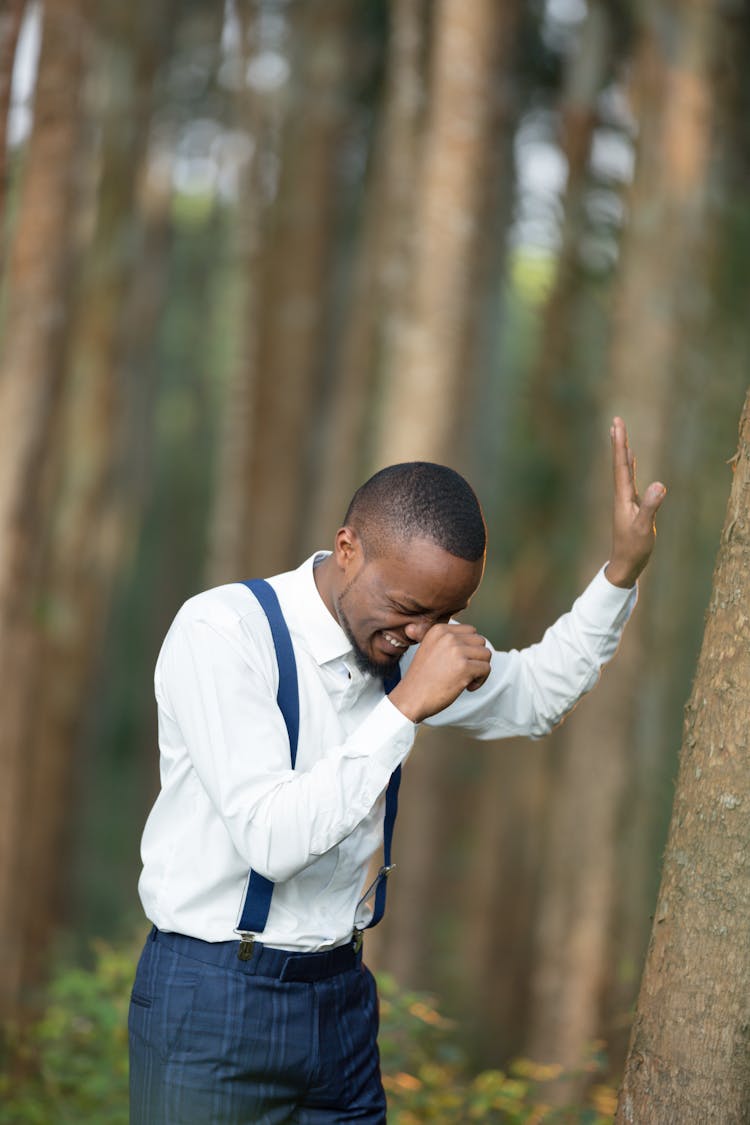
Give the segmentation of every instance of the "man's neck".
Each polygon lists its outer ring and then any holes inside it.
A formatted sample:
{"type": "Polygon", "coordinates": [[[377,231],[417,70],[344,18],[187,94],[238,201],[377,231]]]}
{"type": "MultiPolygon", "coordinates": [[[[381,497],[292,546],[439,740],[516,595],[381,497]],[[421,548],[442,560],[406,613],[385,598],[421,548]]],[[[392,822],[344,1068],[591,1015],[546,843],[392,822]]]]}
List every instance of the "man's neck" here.
{"type": "Polygon", "coordinates": [[[338,624],[338,616],[335,608],[334,583],[336,574],[334,557],[332,554],[315,561],[313,568],[313,577],[319,594],[329,612],[338,624]]]}

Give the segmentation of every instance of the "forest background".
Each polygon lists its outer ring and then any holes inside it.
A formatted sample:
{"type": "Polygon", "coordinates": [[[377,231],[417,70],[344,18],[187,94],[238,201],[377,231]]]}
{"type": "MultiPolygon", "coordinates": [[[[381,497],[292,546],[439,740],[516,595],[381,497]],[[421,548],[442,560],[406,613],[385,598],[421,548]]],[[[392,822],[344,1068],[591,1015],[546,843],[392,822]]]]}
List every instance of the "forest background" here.
{"type": "Polygon", "coordinates": [[[469,618],[501,648],[528,645],[564,610],[607,558],[610,514],[609,421],[616,412],[627,420],[642,479],[668,483],[656,551],[614,667],[557,733],[542,741],[482,745],[424,733],[405,773],[388,917],[368,943],[370,961],[406,988],[430,989],[454,1018],[475,1067],[498,1067],[517,1055],[574,1069],[604,1044],[614,1079],[621,1069],[654,906],[680,740],[729,484],[750,353],[749,14],[741,2],[557,0],[225,0],[5,0],[0,10],[0,318],[0,664],[4,702],[0,746],[0,927],[3,1018],[37,1009],[52,966],[90,959],[92,938],[127,944],[145,932],[136,892],[139,836],[159,779],[151,674],[161,640],[181,602],[206,586],[286,569],[331,541],[353,488],[383,463],[426,457],[465,471],[483,501],[491,538],[487,572],[469,618]]]}

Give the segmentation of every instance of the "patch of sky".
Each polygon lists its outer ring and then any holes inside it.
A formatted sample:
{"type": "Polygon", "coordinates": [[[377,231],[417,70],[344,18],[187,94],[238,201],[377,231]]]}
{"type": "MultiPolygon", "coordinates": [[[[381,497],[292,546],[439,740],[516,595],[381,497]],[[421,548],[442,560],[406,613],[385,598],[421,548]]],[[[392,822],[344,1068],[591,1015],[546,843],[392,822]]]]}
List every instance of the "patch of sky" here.
{"type": "Polygon", "coordinates": [[[544,15],[541,32],[543,42],[548,49],[556,53],[565,54],[575,49],[579,28],[587,13],[587,6],[585,0],[546,0],[544,15]]]}
{"type": "Polygon", "coordinates": [[[9,148],[17,147],[24,143],[30,133],[33,117],[32,105],[41,43],[42,6],[39,0],[35,0],[27,6],[23,19],[16,48],[11,85],[11,91],[7,130],[7,144],[9,148]]]}

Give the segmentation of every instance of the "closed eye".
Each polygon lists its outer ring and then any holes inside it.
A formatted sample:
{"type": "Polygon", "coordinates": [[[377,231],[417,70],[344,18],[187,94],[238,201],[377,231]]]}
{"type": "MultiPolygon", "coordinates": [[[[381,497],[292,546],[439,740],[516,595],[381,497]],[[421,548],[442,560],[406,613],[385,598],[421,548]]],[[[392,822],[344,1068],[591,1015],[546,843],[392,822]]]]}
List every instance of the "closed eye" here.
{"type": "Polygon", "coordinates": [[[436,617],[434,617],[434,613],[419,606],[405,606],[401,604],[393,602],[392,605],[394,610],[405,616],[412,617],[424,617],[428,618],[433,617],[435,623],[446,623],[468,608],[466,605],[436,617]]]}
{"type": "Polygon", "coordinates": [[[391,609],[398,614],[405,616],[421,616],[425,615],[429,612],[416,604],[408,606],[397,602],[392,599],[389,603],[391,609]]]}

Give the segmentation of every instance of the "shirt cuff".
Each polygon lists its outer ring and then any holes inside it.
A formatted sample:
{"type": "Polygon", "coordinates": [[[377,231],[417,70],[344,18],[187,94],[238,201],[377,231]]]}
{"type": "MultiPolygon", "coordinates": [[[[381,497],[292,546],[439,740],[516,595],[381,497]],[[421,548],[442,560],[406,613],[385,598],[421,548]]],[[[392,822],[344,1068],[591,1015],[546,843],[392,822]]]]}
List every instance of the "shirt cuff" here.
{"type": "Polygon", "coordinates": [[[630,617],[638,598],[638,583],[631,588],[624,588],[616,586],[608,580],[604,572],[608,564],[605,563],[578,599],[577,607],[588,620],[604,623],[610,623],[615,628],[622,628],[630,617]]]}
{"type": "Polygon", "coordinates": [[[412,747],[418,726],[413,723],[385,696],[348,740],[348,749],[356,754],[365,754],[374,762],[382,766],[389,776],[404,760],[412,747]]]}

